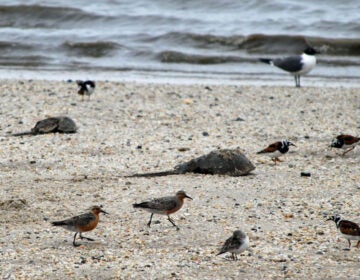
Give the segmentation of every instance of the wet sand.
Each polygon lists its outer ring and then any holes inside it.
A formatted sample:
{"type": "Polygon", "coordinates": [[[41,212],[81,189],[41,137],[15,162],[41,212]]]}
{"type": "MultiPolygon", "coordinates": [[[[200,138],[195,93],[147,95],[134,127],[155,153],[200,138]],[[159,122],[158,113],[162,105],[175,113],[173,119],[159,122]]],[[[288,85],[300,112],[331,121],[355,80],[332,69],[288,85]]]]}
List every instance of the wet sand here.
{"type": "Polygon", "coordinates": [[[360,88],[285,87],[267,86],[193,85],[142,83],[98,82],[96,90],[89,101],[81,102],[75,83],[44,81],[26,81],[4,80],[0,82],[1,108],[0,141],[0,202],[2,231],[1,235],[0,264],[1,277],[6,279],[159,279],[278,279],[282,277],[293,279],[357,279],[360,260],[359,249],[354,247],[347,251],[348,242],[342,237],[338,243],[334,222],[324,222],[327,216],[339,213],[345,218],[359,223],[360,191],[359,147],[344,157],[339,156],[340,151],[328,149],[332,138],[341,133],[359,135],[360,88]],[[239,146],[256,167],[251,175],[243,177],[218,176],[191,174],[149,178],[125,178],[124,175],[172,169],[177,164],[219,148],[238,148],[239,146]],[[77,248],[72,247],[73,233],[51,226],[49,222],[80,214],[93,204],[102,204],[111,215],[101,216],[99,226],[93,231],[83,235],[95,238],[95,242],[81,241],[84,245],[77,248]],[[131,207],[133,203],[149,198],[175,194],[181,188],[195,200],[185,202],[183,208],[172,216],[180,230],[176,231],[164,216],[155,215],[150,230],[145,226],[151,214],[131,207]],[[8,138],[8,134],[30,130],[37,121],[49,116],[70,116],[79,127],[77,134],[55,134],[8,138]],[[222,244],[237,228],[249,233],[251,247],[234,262],[227,260],[225,256],[215,256],[222,244]],[[255,153],[269,144],[286,137],[296,144],[276,167],[269,158],[255,153]],[[312,177],[299,177],[302,171],[310,172],[312,177]]]}

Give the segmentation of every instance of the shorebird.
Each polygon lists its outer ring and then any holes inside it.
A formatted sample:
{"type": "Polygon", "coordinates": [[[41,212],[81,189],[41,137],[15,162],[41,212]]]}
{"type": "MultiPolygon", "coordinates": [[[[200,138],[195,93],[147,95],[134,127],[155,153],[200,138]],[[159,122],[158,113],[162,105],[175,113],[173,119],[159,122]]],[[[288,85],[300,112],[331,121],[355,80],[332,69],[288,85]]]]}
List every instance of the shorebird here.
{"type": "Polygon", "coordinates": [[[157,198],[137,204],[133,204],[133,208],[140,208],[147,211],[151,213],[150,219],[146,226],[150,227],[153,215],[156,214],[167,215],[168,219],[175,228],[179,231],[179,228],[170,217],[170,214],[177,212],[183,205],[184,201],[184,198],[188,198],[192,200],[192,198],[187,195],[184,190],[179,190],[174,197],[172,196],[157,198]]]}
{"type": "Polygon", "coordinates": [[[238,230],[234,231],[232,236],[226,240],[222,247],[217,255],[223,254],[229,251],[232,255],[231,256],[233,260],[237,260],[237,254],[239,254],[246,250],[249,246],[249,239],[247,235],[242,231],[241,230],[238,230]]]}
{"type": "Polygon", "coordinates": [[[266,148],[258,152],[257,154],[265,154],[269,155],[276,165],[277,161],[281,162],[280,161],[280,159],[278,157],[285,154],[289,151],[289,146],[294,146],[296,147],[293,143],[287,140],[282,140],[271,144],[266,148]]]}
{"type": "Polygon", "coordinates": [[[84,95],[87,95],[90,100],[90,95],[94,92],[95,88],[95,82],[93,81],[88,80],[86,81],[77,80],[76,82],[79,87],[78,94],[82,96],[82,102],[84,99],[84,95]]]}
{"type": "Polygon", "coordinates": [[[308,73],[315,67],[316,63],[316,59],[315,54],[320,53],[311,47],[307,47],[301,55],[281,58],[272,59],[266,58],[259,58],[260,61],[277,67],[294,75],[295,81],[295,86],[300,88],[300,76],[308,73]]]}
{"type": "Polygon", "coordinates": [[[338,135],[333,141],[330,147],[336,148],[340,148],[345,150],[342,155],[343,157],[347,153],[354,149],[357,144],[360,144],[360,137],[355,137],[350,135],[346,135],[342,134],[343,135],[338,135]]]}
{"type": "Polygon", "coordinates": [[[65,220],[52,222],[53,227],[54,226],[59,226],[64,228],[75,233],[73,240],[73,246],[77,247],[81,245],[74,242],[78,233],[80,233],[80,238],[82,239],[86,239],[90,241],[94,241],[94,239],[89,238],[82,236],[82,232],[85,232],[90,231],[96,228],[99,221],[99,214],[100,212],[105,214],[109,214],[108,213],[102,209],[102,206],[91,206],[90,211],[80,215],[65,220]]]}
{"type": "Polygon", "coordinates": [[[351,221],[345,220],[344,220],[339,216],[341,215],[334,215],[336,216],[332,216],[328,219],[325,221],[334,221],[339,232],[341,236],[348,240],[349,246],[350,249],[351,245],[351,241],[349,240],[358,240],[357,247],[358,248],[360,248],[360,229],[359,225],[351,221]]]}

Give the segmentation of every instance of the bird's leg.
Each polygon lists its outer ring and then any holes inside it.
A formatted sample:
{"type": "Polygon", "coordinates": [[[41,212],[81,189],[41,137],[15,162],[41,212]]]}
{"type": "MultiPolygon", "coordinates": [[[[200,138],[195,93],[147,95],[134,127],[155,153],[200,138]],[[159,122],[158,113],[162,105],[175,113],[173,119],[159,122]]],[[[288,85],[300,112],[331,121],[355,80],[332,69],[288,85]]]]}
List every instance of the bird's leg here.
{"type": "Polygon", "coordinates": [[[177,230],[179,230],[179,228],[170,217],[168,214],[168,219],[172,224],[175,228],[176,227],[177,230]]]}
{"type": "Polygon", "coordinates": [[[82,233],[80,233],[80,237],[81,239],[85,239],[90,241],[94,241],[94,239],[82,236],[82,233]]]}
{"type": "Polygon", "coordinates": [[[356,147],[354,146],[344,152],[342,155],[343,156],[344,156],[349,152],[351,151],[356,147]]]}
{"type": "Polygon", "coordinates": [[[356,247],[359,248],[360,248],[360,240],[359,240],[356,247]]]}
{"type": "Polygon", "coordinates": [[[277,165],[277,162],[281,162],[281,160],[277,157],[272,158],[273,162],[274,160],[275,165],[277,165]]]}
{"type": "Polygon", "coordinates": [[[351,247],[351,243],[349,239],[348,240],[349,246],[349,250],[351,247]]]}
{"type": "Polygon", "coordinates": [[[153,215],[153,213],[151,213],[150,219],[148,223],[147,224],[148,227],[150,227],[153,215]]]}
{"type": "Polygon", "coordinates": [[[74,236],[73,242],[73,246],[76,247],[80,246],[80,244],[76,244],[75,241],[76,237],[78,232],[76,232],[74,236]]]}
{"type": "Polygon", "coordinates": [[[234,253],[232,253],[231,257],[233,261],[237,261],[238,259],[236,254],[234,253]]]}
{"type": "Polygon", "coordinates": [[[296,87],[300,87],[300,75],[295,75],[295,79],[296,87]]]}

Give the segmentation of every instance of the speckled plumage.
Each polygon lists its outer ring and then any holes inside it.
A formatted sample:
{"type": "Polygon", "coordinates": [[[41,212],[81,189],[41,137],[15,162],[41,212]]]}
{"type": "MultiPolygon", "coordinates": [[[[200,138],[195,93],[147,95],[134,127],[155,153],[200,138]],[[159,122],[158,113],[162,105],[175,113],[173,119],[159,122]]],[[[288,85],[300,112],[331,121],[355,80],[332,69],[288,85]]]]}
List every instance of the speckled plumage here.
{"type": "Polygon", "coordinates": [[[170,196],[158,198],[136,204],[137,203],[133,204],[134,209],[135,208],[140,208],[151,213],[151,216],[149,221],[147,225],[150,227],[153,215],[154,214],[168,215],[168,220],[178,229],[179,229],[175,224],[173,220],[171,219],[169,215],[176,212],[177,211],[182,207],[184,202],[184,198],[186,198],[193,199],[187,195],[184,191],[178,191],[175,196],[170,196]]]}
{"type": "Polygon", "coordinates": [[[80,233],[90,231],[96,228],[99,221],[99,213],[101,212],[105,214],[109,214],[107,212],[102,209],[101,210],[101,206],[91,206],[90,211],[85,213],[65,220],[57,221],[50,223],[54,226],[59,226],[65,229],[70,231],[75,232],[73,243],[74,246],[79,246],[79,245],[75,243],[76,236],[79,232],[80,234],[80,238],[82,239],[86,239],[92,241],[93,241],[93,239],[85,237],[83,237],[80,233]]]}
{"type": "Polygon", "coordinates": [[[232,254],[232,258],[233,260],[237,260],[237,254],[239,254],[246,250],[249,246],[249,239],[247,235],[242,231],[240,230],[236,230],[231,237],[227,239],[220,250],[220,251],[217,255],[223,254],[227,252],[229,252],[232,254]]]}

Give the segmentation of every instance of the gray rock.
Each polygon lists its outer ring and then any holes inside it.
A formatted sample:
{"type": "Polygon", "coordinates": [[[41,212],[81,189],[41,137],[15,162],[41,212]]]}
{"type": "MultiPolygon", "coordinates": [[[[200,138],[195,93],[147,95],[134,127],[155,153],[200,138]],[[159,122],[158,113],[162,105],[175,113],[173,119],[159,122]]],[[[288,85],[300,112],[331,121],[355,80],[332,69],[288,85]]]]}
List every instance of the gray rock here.
{"type": "Polygon", "coordinates": [[[138,174],[131,175],[125,177],[146,177],[163,176],[179,174],[192,173],[209,174],[213,175],[216,174],[220,175],[237,176],[242,176],[247,175],[256,168],[247,157],[238,149],[223,149],[213,151],[208,154],[199,157],[178,165],[172,170],[159,172],[138,174]]]}

